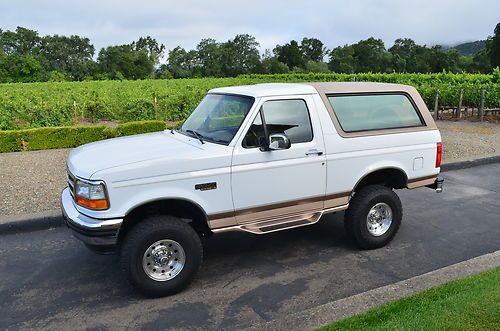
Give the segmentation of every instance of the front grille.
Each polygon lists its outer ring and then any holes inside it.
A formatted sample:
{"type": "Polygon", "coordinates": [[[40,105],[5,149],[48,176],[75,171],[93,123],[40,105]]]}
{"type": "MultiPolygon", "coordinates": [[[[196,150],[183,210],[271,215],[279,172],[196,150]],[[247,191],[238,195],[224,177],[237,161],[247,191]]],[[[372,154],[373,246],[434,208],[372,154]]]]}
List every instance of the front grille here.
{"type": "Polygon", "coordinates": [[[67,181],[69,190],[71,195],[73,199],[75,198],[74,195],[75,186],[76,180],[75,176],[70,173],[68,169],[67,174],[67,181]]]}

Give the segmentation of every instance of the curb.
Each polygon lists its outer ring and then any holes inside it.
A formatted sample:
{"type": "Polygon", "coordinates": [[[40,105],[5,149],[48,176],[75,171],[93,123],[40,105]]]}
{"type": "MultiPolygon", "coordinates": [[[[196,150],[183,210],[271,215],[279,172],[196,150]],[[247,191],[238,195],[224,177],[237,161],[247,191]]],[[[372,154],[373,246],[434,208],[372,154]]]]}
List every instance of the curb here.
{"type": "Polygon", "coordinates": [[[455,162],[446,164],[442,164],[441,169],[442,173],[443,172],[454,170],[464,169],[478,166],[496,163],[500,163],[500,156],[492,156],[494,157],[490,157],[477,159],[466,161],[455,162]]]}
{"type": "Polygon", "coordinates": [[[61,210],[52,210],[38,213],[7,216],[0,216],[0,234],[8,234],[41,230],[63,226],[65,225],[62,216],[61,210]]]}
{"type": "MultiPolygon", "coordinates": [[[[0,216],[0,234],[27,232],[46,229],[65,225],[60,210],[54,210],[39,213],[8,216],[0,216]]],[[[455,162],[441,165],[441,172],[463,169],[500,162],[500,156],[494,156],[492,157],[484,158],[467,161],[455,162]]]]}
{"type": "Polygon", "coordinates": [[[500,249],[498,251],[480,256],[439,269],[392,284],[371,290],[349,297],[330,302],[325,304],[258,325],[253,326],[248,330],[306,330],[315,329],[338,320],[346,318],[353,315],[365,312],[372,308],[415,294],[451,281],[461,279],[500,266],[500,249]]]}

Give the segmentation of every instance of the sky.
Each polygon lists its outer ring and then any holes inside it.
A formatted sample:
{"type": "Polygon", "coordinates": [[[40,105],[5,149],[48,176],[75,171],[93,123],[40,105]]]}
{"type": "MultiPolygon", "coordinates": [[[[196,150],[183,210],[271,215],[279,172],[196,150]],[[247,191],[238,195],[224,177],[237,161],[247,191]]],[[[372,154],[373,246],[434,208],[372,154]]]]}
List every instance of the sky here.
{"type": "Polygon", "coordinates": [[[237,34],[247,33],[255,36],[260,45],[260,50],[271,49],[277,44],[284,44],[292,39],[300,40],[304,37],[314,37],[322,40],[329,49],[371,37],[382,38],[388,49],[398,37],[409,37],[421,44],[432,45],[439,44],[450,45],[482,39],[493,34],[494,27],[500,20],[500,0],[421,0],[316,0],[302,1],[290,0],[253,0],[249,1],[213,0],[196,1],[192,0],[115,0],[84,0],[0,0],[0,29],[13,31],[18,25],[38,31],[40,35],[54,34],[67,35],[74,34],[90,38],[97,51],[105,46],[129,43],[143,36],[150,35],[171,49],[179,45],[187,49],[193,49],[202,38],[213,38],[221,42],[232,38],[237,34]]]}

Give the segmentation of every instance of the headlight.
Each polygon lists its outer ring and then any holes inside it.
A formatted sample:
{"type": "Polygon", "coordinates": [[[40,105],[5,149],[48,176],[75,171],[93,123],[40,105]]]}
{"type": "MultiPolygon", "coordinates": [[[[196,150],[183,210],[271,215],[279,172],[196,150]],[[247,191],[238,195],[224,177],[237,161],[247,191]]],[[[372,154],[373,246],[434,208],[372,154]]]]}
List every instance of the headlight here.
{"type": "Polygon", "coordinates": [[[105,184],[101,182],[84,182],[77,179],[75,186],[75,198],[77,204],[90,209],[99,210],[109,209],[109,204],[107,196],[105,184]]]}

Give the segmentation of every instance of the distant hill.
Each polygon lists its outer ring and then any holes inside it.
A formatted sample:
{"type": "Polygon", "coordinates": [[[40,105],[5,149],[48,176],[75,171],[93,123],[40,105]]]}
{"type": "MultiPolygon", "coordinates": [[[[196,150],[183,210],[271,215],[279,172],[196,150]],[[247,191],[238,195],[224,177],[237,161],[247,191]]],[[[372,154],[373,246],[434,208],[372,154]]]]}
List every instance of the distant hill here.
{"type": "Polygon", "coordinates": [[[457,49],[461,56],[462,55],[473,55],[475,54],[484,48],[485,48],[486,40],[480,40],[476,41],[470,42],[460,44],[449,48],[453,49],[457,49]]]}

